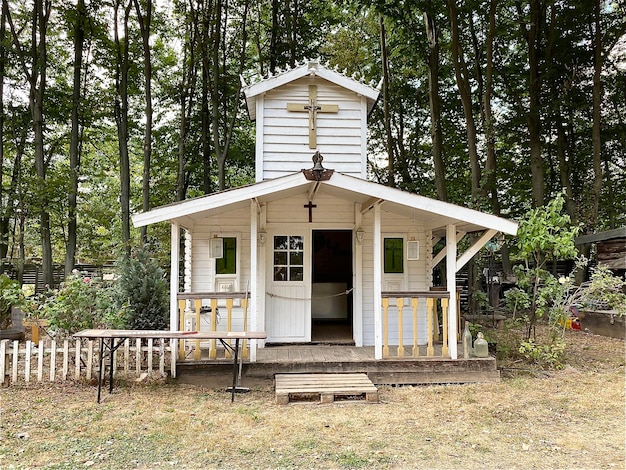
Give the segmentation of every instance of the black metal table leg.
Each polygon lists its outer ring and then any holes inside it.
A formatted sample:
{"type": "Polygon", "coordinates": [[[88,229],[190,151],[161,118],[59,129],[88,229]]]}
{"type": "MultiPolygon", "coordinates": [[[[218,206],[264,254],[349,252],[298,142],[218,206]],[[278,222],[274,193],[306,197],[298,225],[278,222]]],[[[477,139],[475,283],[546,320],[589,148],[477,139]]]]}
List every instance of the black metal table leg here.
{"type": "Polygon", "coordinates": [[[114,351],[118,348],[114,348],[114,344],[115,340],[114,338],[111,338],[110,342],[111,341],[109,353],[110,358],[109,363],[110,367],[109,374],[109,393],[111,394],[113,390],[113,371],[114,363],[113,365],[114,359],[113,361],[114,351]]]}
{"type": "Polygon", "coordinates": [[[100,403],[101,397],[101,392],[103,367],[104,345],[104,338],[100,338],[100,354],[99,361],[98,382],[97,403],[100,403]]]}
{"type": "Polygon", "coordinates": [[[237,386],[237,375],[238,367],[237,369],[238,357],[239,345],[239,341],[238,337],[235,341],[234,359],[233,372],[233,379],[231,393],[231,403],[234,402],[236,386],[237,386]]]}

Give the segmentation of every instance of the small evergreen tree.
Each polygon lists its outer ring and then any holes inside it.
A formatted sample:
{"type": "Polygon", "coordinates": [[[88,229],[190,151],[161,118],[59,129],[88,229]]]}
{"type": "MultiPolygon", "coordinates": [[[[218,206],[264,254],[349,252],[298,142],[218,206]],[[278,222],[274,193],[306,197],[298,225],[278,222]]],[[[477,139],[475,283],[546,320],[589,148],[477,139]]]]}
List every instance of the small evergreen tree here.
{"type": "Polygon", "coordinates": [[[125,327],[129,329],[154,329],[159,330],[168,329],[169,323],[169,307],[168,286],[164,270],[160,268],[151,254],[150,246],[146,244],[135,252],[130,258],[121,262],[121,273],[117,285],[116,299],[119,307],[125,311],[124,320],[125,327]]]}

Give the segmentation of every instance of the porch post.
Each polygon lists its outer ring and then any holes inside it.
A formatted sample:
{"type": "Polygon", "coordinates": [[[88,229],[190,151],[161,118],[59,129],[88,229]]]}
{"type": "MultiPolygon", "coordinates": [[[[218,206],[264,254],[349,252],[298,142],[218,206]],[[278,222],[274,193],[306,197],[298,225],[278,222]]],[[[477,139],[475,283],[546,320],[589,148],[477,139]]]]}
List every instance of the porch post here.
{"type": "Polygon", "coordinates": [[[355,270],[353,278],[353,333],[356,347],[363,347],[363,320],[362,322],[363,314],[363,242],[356,242],[356,231],[362,228],[362,216],[361,211],[362,205],[359,203],[355,203],[354,211],[355,213],[355,222],[353,236],[353,241],[355,248],[355,270]]]}
{"type": "Polygon", "coordinates": [[[374,208],[374,231],[373,235],[374,241],[373,245],[374,271],[374,284],[373,288],[374,304],[374,329],[375,351],[375,359],[379,360],[382,359],[382,255],[381,224],[380,205],[376,204],[374,208]]]}
{"type": "Polygon", "coordinates": [[[456,264],[457,250],[456,227],[452,224],[446,225],[446,259],[447,291],[449,292],[450,298],[448,305],[448,346],[451,359],[457,359],[457,320],[456,285],[456,264]]]}
{"type": "Polygon", "coordinates": [[[170,251],[171,255],[170,278],[170,330],[174,331],[178,329],[178,304],[177,299],[179,276],[180,243],[180,228],[179,224],[175,222],[171,224],[171,246],[170,251]]]}
{"type": "MultiPolygon", "coordinates": [[[[258,230],[257,207],[256,201],[252,198],[250,209],[250,286],[248,312],[249,319],[247,328],[251,331],[258,331],[257,318],[257,312],[258,272],[258,230]]],[[[256,362],[257,352],[257,340],[250,340],[250,362],[256,362]]]]}

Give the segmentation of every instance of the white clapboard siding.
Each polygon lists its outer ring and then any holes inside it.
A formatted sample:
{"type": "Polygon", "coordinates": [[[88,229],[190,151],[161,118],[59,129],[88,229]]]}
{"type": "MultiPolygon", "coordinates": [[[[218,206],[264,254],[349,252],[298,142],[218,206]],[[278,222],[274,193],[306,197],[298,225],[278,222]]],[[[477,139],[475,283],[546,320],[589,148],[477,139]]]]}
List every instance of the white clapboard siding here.
{"type": "Polygon", "coordinates": [[[265,93],[263,100],[262,122],[256,123],[259,127],[257,131],[261,137],[257,142],[263,147],[256,157],[262,159],[261,164],[256,166],[262,168],[263,179],[270,179],[293,173],[313,166],[311,159],[313,154],[318,151],[325,157],[324,166],[357,177],[362,177],[363,161],[365,154],[363,134],[365,129],[363,106],[363,101],[356,93],[319,78],[313,80],[306,77],[265,93]],[[309,99],[309,85],[317,85],[317,100],[319,104],[336,104],[340,110],[336,113],[318,113],[316,119],[317,149],[309,149],[309,120],[308,113],[287,111],[287,103],[307,103],[309,99]]]}
{"type": "MultiPolygon", "coordinates": [[[[67,339],[59,346],[53,339],[48,346],[42,339],[37,345],[29,341],[24,342],[5,340],[0,341],[0,385],[8,385],[22,381],[26,383],[33,381],[39,382],[63,380],[89,380],[96,376],[99,363],[99,341],[85,340],[71,340],[67,339]]],[[[168,370],[174,378],[176,371],[176,354],[171,354],[173,341],[148,339],[144,342],[140,339],[128,340],[114,354],[114,371],[116,375],[121,371],[127,374],[132,371],[136,376],[146,373],[157,373],[164,376],[168,370]]],[[[108,357],[105,366],[108,367],[108,357]]]]}

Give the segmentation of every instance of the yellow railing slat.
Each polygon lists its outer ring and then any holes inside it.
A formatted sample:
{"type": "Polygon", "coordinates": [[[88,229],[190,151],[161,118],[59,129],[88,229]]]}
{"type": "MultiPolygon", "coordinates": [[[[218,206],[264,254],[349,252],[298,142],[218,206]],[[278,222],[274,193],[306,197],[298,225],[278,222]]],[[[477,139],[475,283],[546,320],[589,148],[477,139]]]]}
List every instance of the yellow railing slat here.
{"type": "MultiPolygon", "coordinates": [[[[195,331],[200,331],[200,313],[202,305],[202,299],[196,299],[194,303],[195,305],[195,331]]],[[[194,359],[197,360],[201,359],[201,355],[200,340],[196,340],[195,343],[194,355],[194,359]]]]}
{"type": "MultiPolygon", "coordinates": [[[[211,316],[212,314],[211,323],[211,331],[217,331],[217,299],[212,297],[210,301],[211,305],[211,316]]],[[[217,356],[216,339],[210,340],[209,358],[214,360],[217,356]]]]}
{"type": "MultiPolygon", "coordinates": [[[[186,301],[184,300],[179,300],[178,305],[179,303],[179,330],[184,331],[185,324],[185,320],[184,315],[185,317],[186,301]]],[[[179,359],[183,360],[185,357],[185,340],[179,340],[179,359]]]]}
{"type": "MultiPolygon", "coordinates": [[[[232,331],[232,319],[233,299],[231,298],[227,299],[226,298],[227,320],[227,331],[232,331]]],[[[227,358],[231,358],[232,354],[230,350],[226,348],[225,353],[225,357],[227,358]]],[[[232,340],[228,343],[232,345],[232,340]]]]}
{"type": "Polygon", "coordinates": [[[427,298],[426,304],[427,304],[428,332],[427,333],[428,339],[427,356],[431,357],[434,356],[433,335],[434,337],[434,317],[436,314],[436,310],[434,307],[435,302],[433,298],[427,298]]]}
{"type": "Polygon", "coordinates": [[[404,298],[399,297],[401,298],[397,298],[396,302],[398,310],[398,344],[397,357],[404,357],[403,333],[403,316],[404,298]]]}

